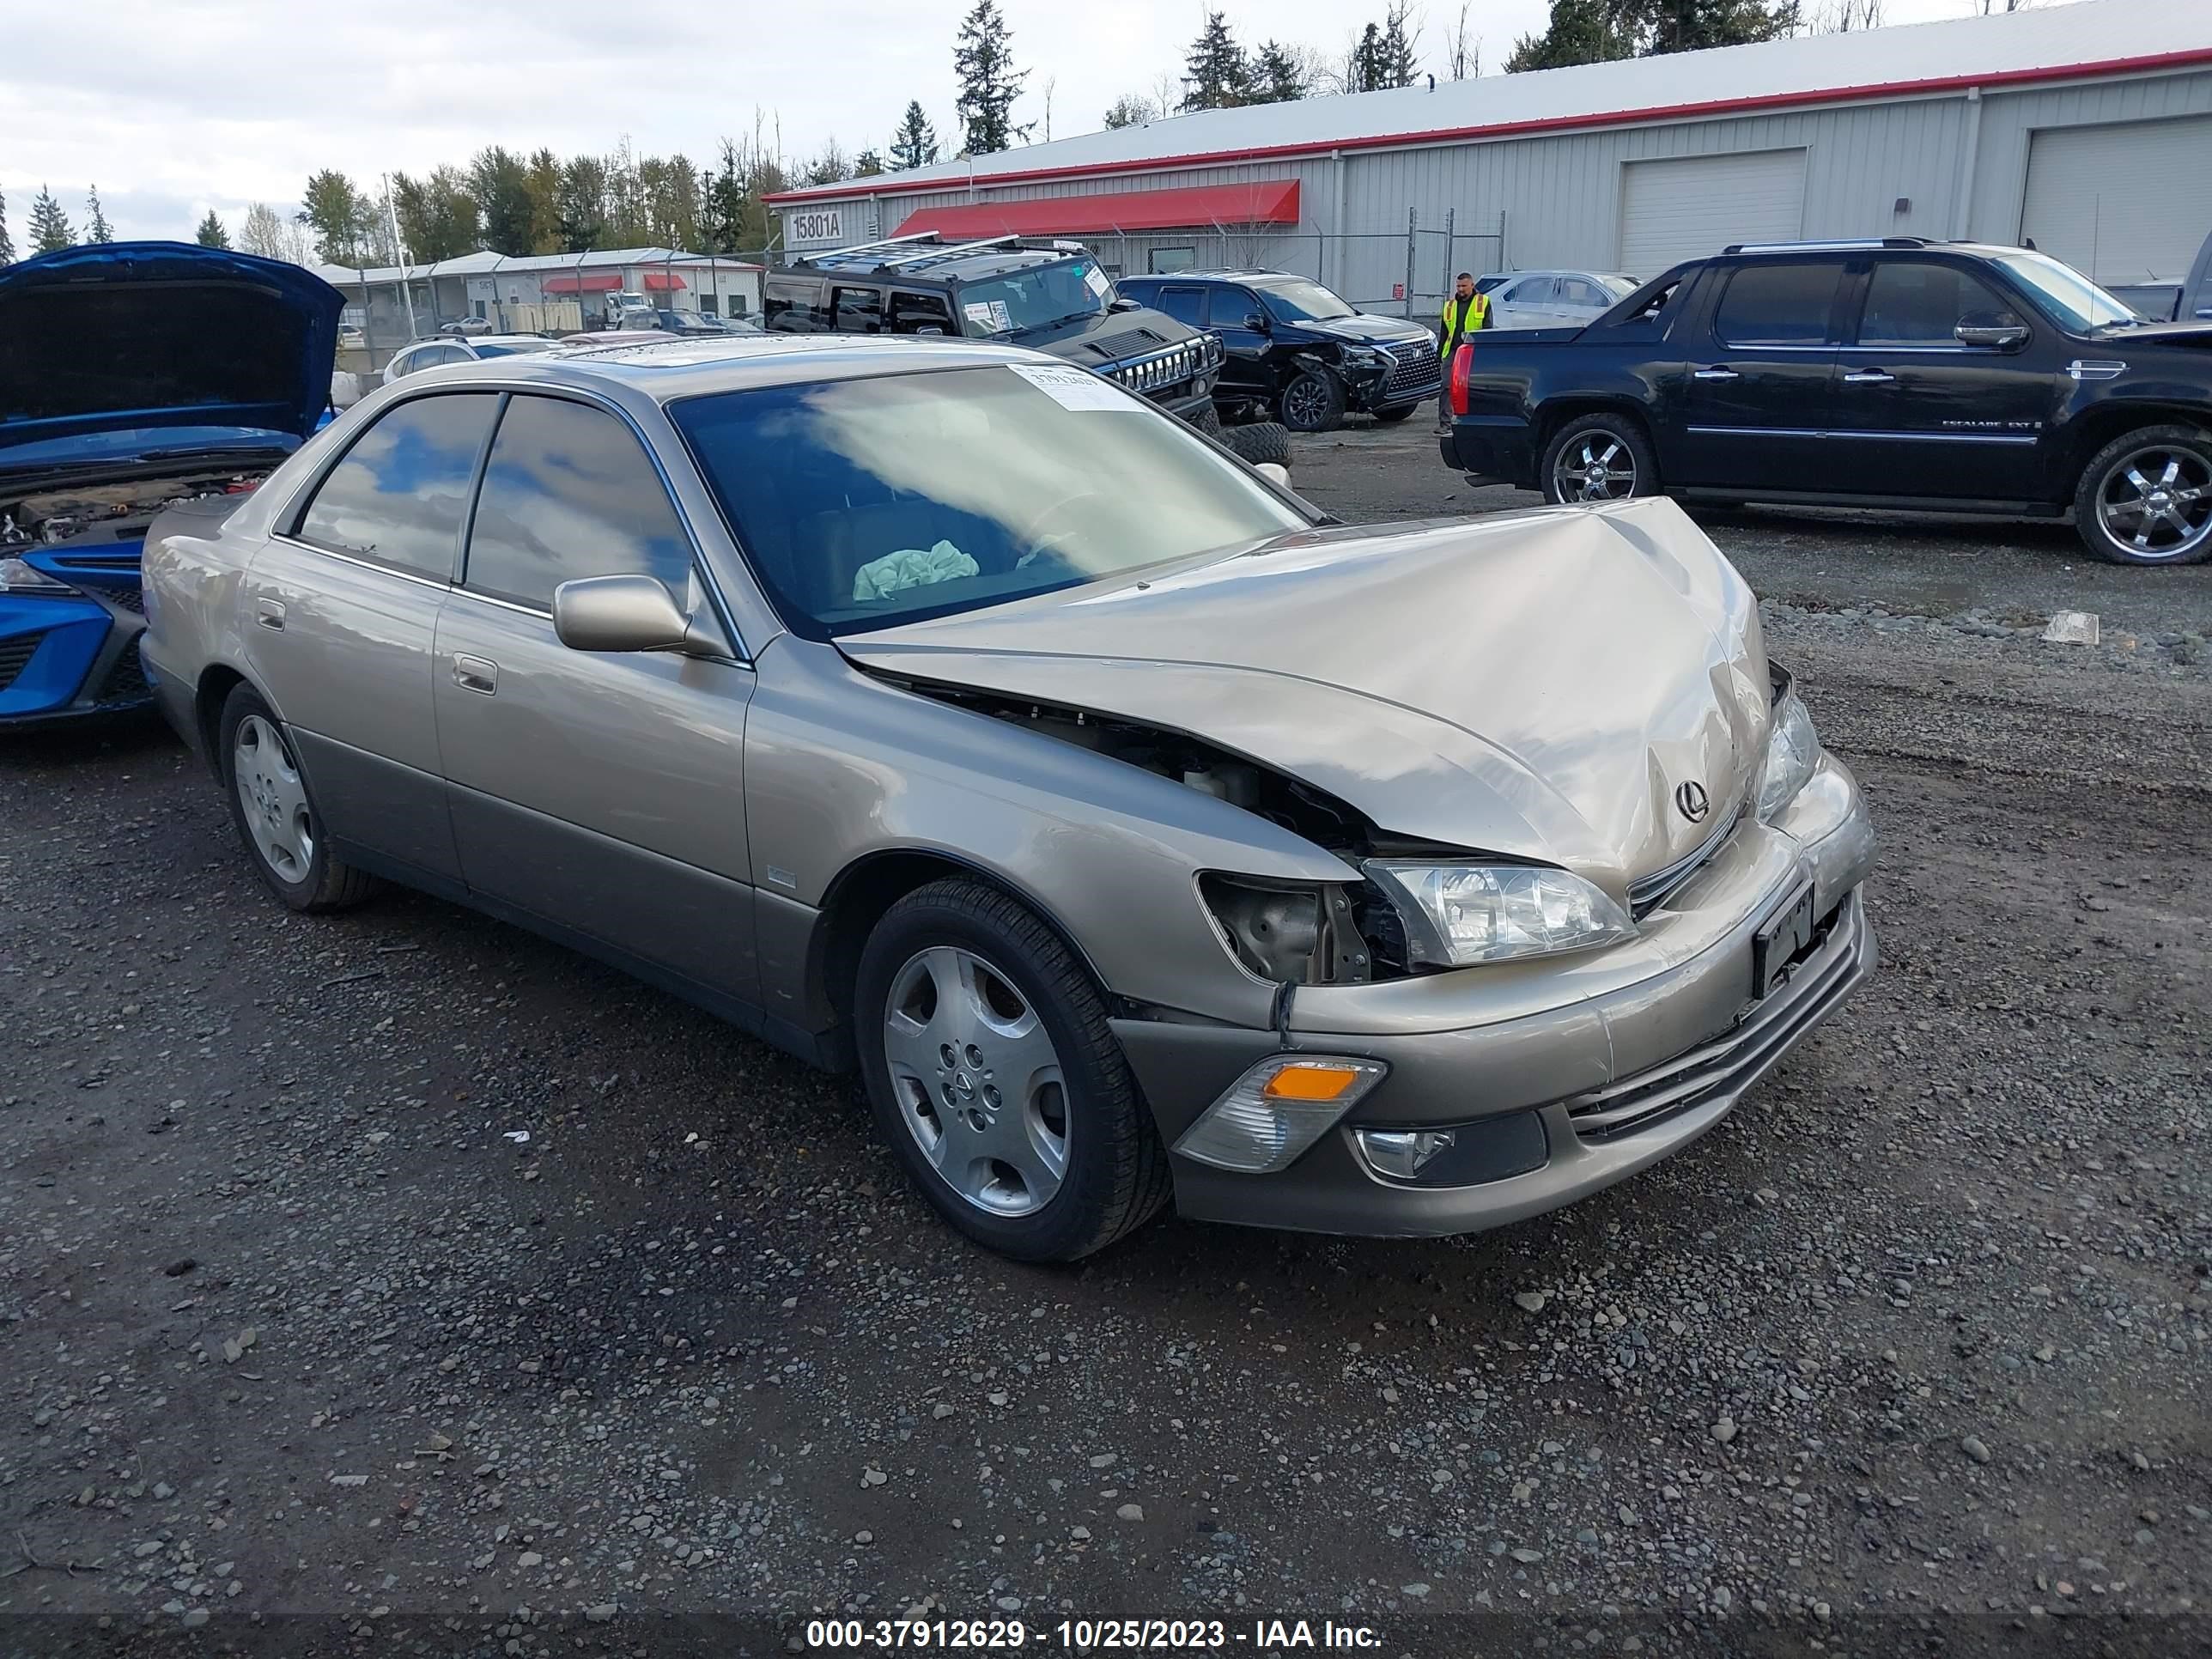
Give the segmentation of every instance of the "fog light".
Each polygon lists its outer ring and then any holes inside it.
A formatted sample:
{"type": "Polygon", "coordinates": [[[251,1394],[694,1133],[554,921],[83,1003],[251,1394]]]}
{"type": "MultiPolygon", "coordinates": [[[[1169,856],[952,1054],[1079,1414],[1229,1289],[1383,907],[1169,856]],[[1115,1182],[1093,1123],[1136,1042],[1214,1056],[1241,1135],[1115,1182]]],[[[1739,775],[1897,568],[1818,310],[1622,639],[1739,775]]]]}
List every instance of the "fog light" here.
{"type": "Polygon", "coordinates": [[[1457,1137],[1451,1130],[1361,1130],[1357,1131],[1361,1150],[1370,1164],[1379,1174],[1411,1181],[1437,1155],[1455,1146],[1457,1137]]]}
{"type": "Polygon", "coordinates": [[[1271,1173],[1287,1167],[1388,1074],[1382,1062],[1360,1059],[1278,1054],[1254,1066],[1196,1120],[1175,1145],[1174,1152],[1213,1167],[1244,1173],[1271,1173]]]}

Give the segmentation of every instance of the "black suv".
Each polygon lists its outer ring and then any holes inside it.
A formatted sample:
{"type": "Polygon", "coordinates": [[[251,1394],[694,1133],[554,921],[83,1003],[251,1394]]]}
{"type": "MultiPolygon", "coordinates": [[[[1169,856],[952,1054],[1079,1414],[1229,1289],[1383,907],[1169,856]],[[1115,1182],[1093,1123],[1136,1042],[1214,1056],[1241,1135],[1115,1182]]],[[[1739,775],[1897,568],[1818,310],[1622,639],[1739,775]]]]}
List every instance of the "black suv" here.
{"type": "Polygon", "coordinates": [[[1296,274],[1254,270],[1122,277],[1115,289],[1184,322],[1219,334],[1229,357],[1214,396],[1225,414],[1279,420],[1294,431],[1332,430],[1347,410],[1368,412],[1386,422],[1401,420],[1443,389],[1436,336],[1417,321],[1358,312],[1328,289],[1296,274]]]}
{"type": "Polygon", "coordinates": [[[936,233],[921,233],[823,253],[797,256],[764,277],[763,315],[769,331],[957,335],[1037,349],[1101,374],[1210,432],[1218,429],[1212,393],[1224,359],[1219,340],[1115,294],[1111,282],[1080,243],[1032,243],[1012,235],[947,246],[936,233]]]}
{"type": "Polygon", "coordinates": [[[2070,267],[2032,249],[1894,238],[1878,240],[1738,246],[1669,270],[1586,326],[1486,333],[1456,352],[1449,373],[1453,427],[1441,440],[1445,463],[1471,474],[1542,489],[1553,501],[1591,501],[1662,491],[1692,499],[1810,503],[2061,517],[2069,510],[2088,549],[2114,563],[2180,564],[2212,557],[2212,323],[2149,323],[2070,267]]]}

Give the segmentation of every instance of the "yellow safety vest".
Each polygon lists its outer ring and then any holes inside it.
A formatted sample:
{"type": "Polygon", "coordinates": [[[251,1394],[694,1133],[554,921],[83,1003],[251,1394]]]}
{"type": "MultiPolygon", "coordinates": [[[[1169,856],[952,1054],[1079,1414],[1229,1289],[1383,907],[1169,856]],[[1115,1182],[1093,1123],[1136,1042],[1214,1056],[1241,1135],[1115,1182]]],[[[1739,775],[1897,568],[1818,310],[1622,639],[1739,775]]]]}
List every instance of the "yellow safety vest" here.
{"type": "Polygon", "coordinates": [[[1462,334],[1485,329],[1489,325],[1489,304],[1486,295],[1478,292],[1463,303],[1455,296],[1447,299],[1443,312],[1442,353],[1448,359],[1462,334]]]}

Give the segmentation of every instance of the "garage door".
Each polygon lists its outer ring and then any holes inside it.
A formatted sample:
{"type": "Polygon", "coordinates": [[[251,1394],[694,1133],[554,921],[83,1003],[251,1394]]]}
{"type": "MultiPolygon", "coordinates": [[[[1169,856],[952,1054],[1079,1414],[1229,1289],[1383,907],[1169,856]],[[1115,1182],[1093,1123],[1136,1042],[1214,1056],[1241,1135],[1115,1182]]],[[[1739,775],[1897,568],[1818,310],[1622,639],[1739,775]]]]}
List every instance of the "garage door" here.
{"type": "Polygon", "coordinates": [[[2212,117],[2197,117],[2105,126],[2038,131],[2032,137],[2021,237],[2101,282],[2121,283],[2185,278],[2209,226],[2206,214],[2185,207],[2194,191],[2200,210],[2204,181],[2212,175],[2212,117]]]}
{"type": "Polygon", "coordinates": [[[1711,256],[1729,244],[1797,240],[1802,232],[1805,151],[1789,149],[1631,162],[1626,167],[1619,267],[1644,278],[1655,276],[1680,260],[1711,256]]]}

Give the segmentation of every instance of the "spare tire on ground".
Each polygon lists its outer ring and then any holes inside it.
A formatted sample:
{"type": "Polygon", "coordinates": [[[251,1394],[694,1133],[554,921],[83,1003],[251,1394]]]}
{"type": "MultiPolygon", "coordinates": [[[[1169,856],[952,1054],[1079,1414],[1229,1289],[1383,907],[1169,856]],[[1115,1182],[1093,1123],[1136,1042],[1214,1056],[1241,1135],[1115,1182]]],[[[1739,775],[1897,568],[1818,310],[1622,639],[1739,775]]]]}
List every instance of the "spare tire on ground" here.
{"type": "Polygon", "coordinates": [[[1240,457],[1255,465],[1269,462],[1287,466],[1291,459],[1288,428],[1277,422],[1260,422],[1228,428],[1223,433],[1223,441],[1240,457]]]}

